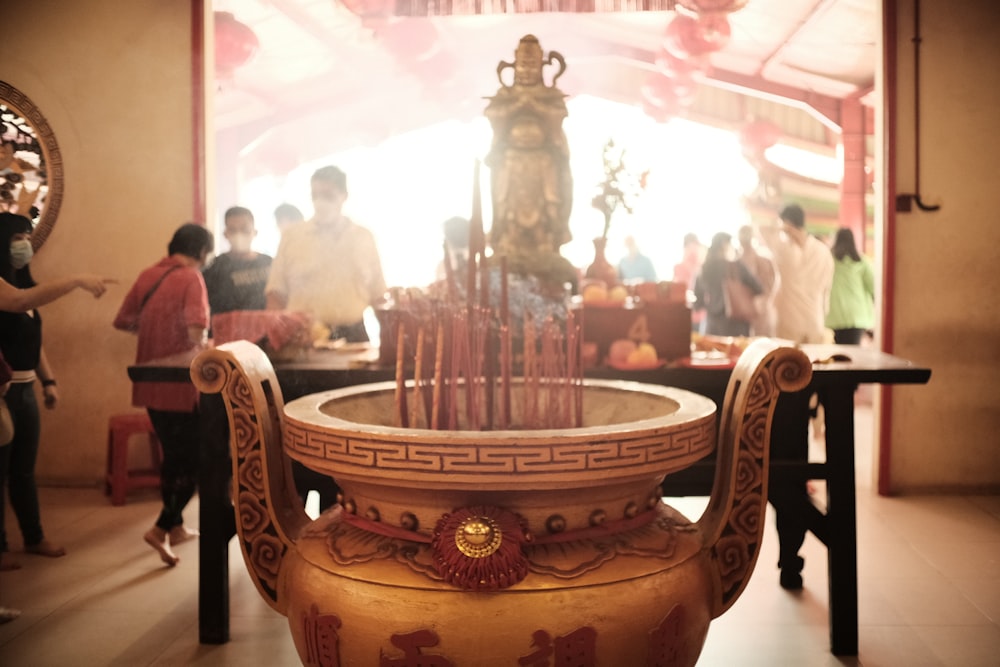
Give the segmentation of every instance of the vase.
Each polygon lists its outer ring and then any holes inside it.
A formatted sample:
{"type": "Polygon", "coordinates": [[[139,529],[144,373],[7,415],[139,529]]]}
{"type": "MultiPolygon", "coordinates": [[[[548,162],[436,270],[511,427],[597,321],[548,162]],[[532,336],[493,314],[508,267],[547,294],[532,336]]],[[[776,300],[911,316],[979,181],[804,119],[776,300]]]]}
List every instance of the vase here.
{"type": "Polygon", "coordinates": [[[607,239],[603,237],[598,237],[593,239],[595,255],[594,261],[587,267],[585,274],[586,278],[594,280],[602,280],[608,288],[620,282],[617,270],[606,258],[606,249],[607,239]]]}
{"type": "MultiPolygon", "coordinates": [[[[812,367],[803,353],[762,339],[749,346],[733,371],[716,438],[716,404],[704,397],[674,388],[626,382],[586,380],[582,391],[583,425],[574,428],[489,431],[410,429],[391,426],[394,383],[364,385],[310,395],[283,405],[279,386],[265,354],[247,341],[201,352],[192,366],[192,378],[203,393],[221,393],[229,418],[237,531],[248,571],[263,599],[286,618],[302,664],[353,667],[403,665],[465,666],[536,665],[695,665],[711,621],[735,603],[753,570],[764,526],[770,422],[779,390],[794,391],[806,386],[812,367]],[[659,486],[665,475],[691,465],[717,447],[717,475],[707,510],[694,522],[662,502],[659,486]],[[312,522],[306,517],[291,480],[289,458],[335,478],[344,491],[340,503],[312,522]]],[[[516,385],[513,404],[517,406],[526,387],[516,385]]],[[[524,419],[515,407],[512,424],[524,419]]]]}

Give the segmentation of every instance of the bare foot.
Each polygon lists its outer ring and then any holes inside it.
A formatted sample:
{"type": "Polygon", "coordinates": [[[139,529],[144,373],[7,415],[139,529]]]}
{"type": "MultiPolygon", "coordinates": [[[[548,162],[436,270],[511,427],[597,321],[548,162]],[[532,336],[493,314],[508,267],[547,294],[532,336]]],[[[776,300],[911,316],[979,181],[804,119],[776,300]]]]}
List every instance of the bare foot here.
{"type": "Polygon", "coordinates": [[[198,530],[188,528],[183,525],[173,527],[169,532],[169,541],[171,546],[173,546],[200,536],[200,532],[198,530]]]}
{"type": "Polygon", "coordinates": [[[16,570],[21,568],[21,564],[11,559],[10,554],[5,552],[6,553],[0,553],[0,571],[9,571],[16,570]]]}
{"type": "Polygon", "coordinates": [[[144,541],[156,550],[159,554],[163,562],[170,567],[174,567],[180,560],[172,551],[168,543],[167,533],[160,528],[154,527],[145,533],[143,537],[144,541]]]}
{"type": "Polygon", "coordinates": [[[66,552],[64,548],[54,545],[44,538],[40,543],[33,545],[25,545],[25,551],[26,553],[54,558],[65,556],[66,552]]]}

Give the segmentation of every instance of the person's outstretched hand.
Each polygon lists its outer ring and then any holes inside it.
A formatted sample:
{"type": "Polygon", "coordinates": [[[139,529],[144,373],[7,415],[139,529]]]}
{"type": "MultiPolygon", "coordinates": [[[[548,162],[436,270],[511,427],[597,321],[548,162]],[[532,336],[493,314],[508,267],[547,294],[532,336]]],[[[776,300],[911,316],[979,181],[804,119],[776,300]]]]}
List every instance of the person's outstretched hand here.
{"type": "Polygon", "coordinates": [[[106,291],[108,285],[118,283],[118,279],[109,278],[92,274],[80,274],[77,278],[77,283],[79,287],[91,293],[96,298],[100,298],[106,291]]]}

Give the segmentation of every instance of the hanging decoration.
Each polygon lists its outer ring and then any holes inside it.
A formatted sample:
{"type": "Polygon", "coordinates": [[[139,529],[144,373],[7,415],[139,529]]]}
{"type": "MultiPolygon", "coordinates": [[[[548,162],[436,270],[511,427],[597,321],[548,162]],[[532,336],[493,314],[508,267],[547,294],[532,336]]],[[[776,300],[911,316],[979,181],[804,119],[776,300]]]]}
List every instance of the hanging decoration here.
{"type": "Polygon", "coordinates": [[[727,14],[744,7],[747,0],[677,0],[680,9],[666,26],[662,47],[655,59],[657,72],[649,77],[642,87],[641,96],[642,107],[645,113],[659,122],[664,122],[674,116],[682,109],[693,104],[697,89],[696,74],[708,72],[710,68],[709,55],[726,47],[731,37],[731,28],[727,14]]]}
{"type": "Polygon", "coordinates": [[[768,161],[765,155],[766,150],[777,143],[782,134],[781,129],[771,121],[751,117],[739,130],[738,136],[744,158],[758,173],[758,183],[753,196],[759,204],[772,205],[781,200],[782,193],[781,184],[781,177],[778,169],[768,161]]]}
{"type": "Polygon", "coordinates": [[[256,35],[250,27],[236,19],[233,13],[217,11],[214,14],[215,62],[216,75],[220,78],[231,78],[235,70],[247,63],[259,47],[259,42],[256,35]]]}
{"type": "Polygon", "coordinates": [[[371,23],[374,37],[393,58],[399,67],[417,79],[429,96],[436,96],[455,80],[458,70],[458,63],[455,56],[442,43],[438,29],[429,18],[409,18],[387,17],[371,23]]]}
{"type": "Polygon", "coordinates": [[[718,12],[694,17],[679,13],[667,26],[664,39],[664,46],[669,53],[681,59],[706,55],[719,50],[727,44],[731,35],[731,31],[727,16],[718,12]]]}
{"type": "Polygon", "coordinates": [[[749,157],[762,157],[766,149],[776,144],[782,133],[779,127],[768,120],[752,119],[739,130],[739,140],[744,153],[749,157]]]}

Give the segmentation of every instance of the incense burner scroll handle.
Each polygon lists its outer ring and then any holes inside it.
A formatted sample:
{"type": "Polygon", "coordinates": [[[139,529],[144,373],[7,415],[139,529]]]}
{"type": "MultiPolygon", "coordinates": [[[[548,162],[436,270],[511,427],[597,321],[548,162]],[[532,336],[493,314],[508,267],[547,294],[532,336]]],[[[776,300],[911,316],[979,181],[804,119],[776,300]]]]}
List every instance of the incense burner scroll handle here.
{"type": "Polygon", "coordinates": [[[730,378],[723,406],[718,436],[716,475],[709,504],[698,523],[709,558],[715,589],[712,602],[712,618],[718,617],[732,605],[742,592],[753,570],[760,548],[767,502],[771,428],[775,409],[780,393],[804,390],[811,380],[812,368],[809,359],[802,351],[770,339],[758,339],[741,354],[730,378]]]}
{"type": "Polygon", "coordinates": [[[237,533],[246,565],[259,592],[268,604],[280,613],[285,613],[288,601],[279,597],[278,579],[284,557],[295,549],[296,537],[309,520],[296,493],[289,460],[283,455],[282,442],[283,399],[272,364],[260,348],[246,341],[235,341],[200,353],[191,364],[191,377],[198,390],[205,394],[220,394],[226,409],[233,471],[232,487],[237,533]]]}

